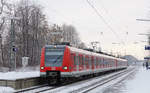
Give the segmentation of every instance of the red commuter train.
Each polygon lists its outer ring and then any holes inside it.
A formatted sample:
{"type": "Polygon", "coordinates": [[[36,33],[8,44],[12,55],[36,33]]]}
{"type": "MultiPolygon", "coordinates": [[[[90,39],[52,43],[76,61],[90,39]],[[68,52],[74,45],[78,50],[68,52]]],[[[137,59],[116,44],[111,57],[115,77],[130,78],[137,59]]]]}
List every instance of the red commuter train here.
{"type": "Polygon", "coordinates": [[[102,54],[89,51],[72,47],[67,45],[46,45],[46,46],[42,48],[41,57],[40,69],[40,73],[41,77],[45,77],[50,80],[56,79],[57,84],[59,81],[60,83],[60,79],[63,78],[75,78],[97,73],[107,71],[120,69],[127,68],[128,62],[127,64],[127,60],[110,56],[102,54]]]}

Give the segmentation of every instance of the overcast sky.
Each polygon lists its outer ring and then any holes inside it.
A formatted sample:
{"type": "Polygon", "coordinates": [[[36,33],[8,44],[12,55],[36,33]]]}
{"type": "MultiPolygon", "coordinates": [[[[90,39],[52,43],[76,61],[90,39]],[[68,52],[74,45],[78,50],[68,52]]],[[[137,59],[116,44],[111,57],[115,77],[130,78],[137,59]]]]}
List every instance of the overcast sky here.
{"type": "Polygon", "coordinates": [[[89,0],[97,9],[98,11],[112,29],[117,33],[118,37],[113,33],[103,21],[94,11],[89,5],[86,0],[34,0],[36,4],[37,3],[43,6],[44,13],[46,14],[49,24],[55,23],[57,24],[61,24],[65,23],[67,24],[71,24],[75,26],[79,34],[82,41],[88,45],[91,41],[99,41],[103,50],[111,51],[116,52],[120,52],[125,55],[125,51],[126,49],[126,54],[131,54],[141,59],[147,54],[144,50],[144,45],[147,43],[143,43],[139,41],[146,41],[148,37],[137,35],[140,33],[147,33],[150,27],[150,22],[140,22],[135,20],[138,18],[150,18],[150,12],[149,14],[150,6],[150,1],[148,0],[89,0]],[[125,45],[121,44],[119,45],[115,45],[111,43],[120,43],[121,41],[125,41],[125,45]],[[136,44],[132,44],[135,42],[140,42],[136,44]],[[128,32],[128,35],[125,33],[128,32]],[[103,32],[103,34],[100,33],[103,32]]]}

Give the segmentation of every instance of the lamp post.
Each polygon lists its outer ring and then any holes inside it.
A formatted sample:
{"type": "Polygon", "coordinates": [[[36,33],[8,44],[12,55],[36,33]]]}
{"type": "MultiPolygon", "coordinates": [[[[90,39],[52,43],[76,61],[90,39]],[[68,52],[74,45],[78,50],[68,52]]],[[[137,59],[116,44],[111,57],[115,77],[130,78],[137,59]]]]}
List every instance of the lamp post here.
{"type": "MultiPolygon", "coordinates": [[[[121,43],[112,42],[114,43],[111,44],[120,46],[121,43]]],[[[120,55],[121,55],[119,50],[117,50],[117,56],[120,57],[120,55]]]]}
{"type": "Polygon", "coordinates": [[[16,66],[16,61],[15,58],[16,60],[16,55],[15,51],[13,51],[15,47],[15,32],[14,25],[14,21],[15,20],[11,19],[11,23],[10,36],[10,70],[13,71],[15,70],[16,66]]]}

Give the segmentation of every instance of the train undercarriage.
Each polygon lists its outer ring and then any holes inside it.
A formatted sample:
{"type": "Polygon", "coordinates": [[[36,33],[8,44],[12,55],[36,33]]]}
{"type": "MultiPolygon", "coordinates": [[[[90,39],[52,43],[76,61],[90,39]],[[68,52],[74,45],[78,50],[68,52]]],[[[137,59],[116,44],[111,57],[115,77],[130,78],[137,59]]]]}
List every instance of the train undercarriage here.
{"type": "Polygon", "coordinates": [[[51,86],[53,85],[57,85],[58,86],[66,83],[80,81],[86,79],[91,78],[102,75],[114,72],[125,69],[127,68],[121,68],[119,69],[115,69],[103,72],[96,73],[84,75],[79,77],[61,77],[61,72],[59,71],[47,71],[46,73],[46,77],[45,80],[46,78],[46,83],[51,86]]]}
{"type": "Polygon", "coordinates": [[[46,74],[46,78],[48,85],[56,85],[61,84],[61,76],[60,71],[47,71],[46,74]]]}

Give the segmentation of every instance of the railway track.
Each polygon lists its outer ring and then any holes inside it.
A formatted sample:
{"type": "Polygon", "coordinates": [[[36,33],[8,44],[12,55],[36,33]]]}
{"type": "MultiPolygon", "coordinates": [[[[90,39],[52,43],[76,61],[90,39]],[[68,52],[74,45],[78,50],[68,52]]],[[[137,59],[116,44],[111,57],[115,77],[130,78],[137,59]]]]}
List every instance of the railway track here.
{"type": "Polygon", "coordinates": [[[77,89],[70,91],[66,92],[69,93],[67,92],[72,93],[86,93],[98,87],[102,86],[107,83],[112,81],[121,76],[128,73],[132,73],[134,71],[134,69],[130,70],[132,69],[126,69],[128,70],[124,70],[112,73],[112,76],[110,73],[105,75],[100,76],[88,79],[82,80],[80,80],[76,82],[72,81],[65,83],[62,84],[58,86],[52,86],[44,85],[31,88],[21,90],[14,92],[17,93],[43,93],[41,92],[54,93],[59,92],[61,93],[62,90],[66,90],[68,87],[69,86],[75,86],[83,83],[88,82],[95,79],[101,78],[101,80],[94,82],[86,86],[81,87],[77,89]],[[131,70],[132,72],[130,72],[131,70]]]}
{"type": "Polygon", "coordinates": [[[29,88],[24,89],[16,90],[17,91],[13,93],[24,93],[29,92],[27,93],[34,91],[35,92],[40,90],[42,90],[40,91],[45,90],[49,88],[53,88],[51,87],[50,87],[46,84],[44,85],[42,85],[29,88]]]}
{"type": "Polygon", "coordinates": [[[62,91],[64,91],[64,93],[82,93],[86,93],[98,87],[105,85],[105,84],[114,80],[126,74],[129,74],[134,72],[134,69],[127,69],[129,70],[125,70],[113,73],[114,74],[108,74],[101,76],[93,78],[92,78],[85,80],[84,80],[77,82],[64,85],[61,86],[54,89],[46,90],[47,91],[43,91],[41,92],[48,93],[63,93],[62,91]],[[81,84],[86,83],[84,82],[89,82],[93,80],[98,79],[98,78],[101,79],[101,80],[94,82],[93,83],[82,86],[81,84]],[[76,90],[76,85],[81,85],[79,89],[78,87],[76,90]],[[70,92],[69,88],[70,86],[71,90],[70,92]]]}
{"type": "MultiPolygon", "coordinates": [[[[132,71],[128,70],[120,73],[118,73],[114,75],[103,79],[99,81],[95,82],[91,84],[80,88],[69,92],[70,93],[87,93],[99,87],[103,86],[108,83],[113,81],[114,80],[119,78],[123,76],[125,76],[124,79],[126,77],[135,71],[135,69],[130,70],[132,71]]],[[[118,82],[122,81],[122,79],[119,81],[118,82]]]]}

